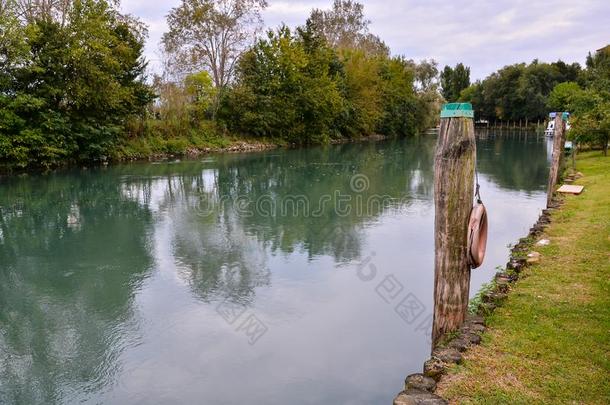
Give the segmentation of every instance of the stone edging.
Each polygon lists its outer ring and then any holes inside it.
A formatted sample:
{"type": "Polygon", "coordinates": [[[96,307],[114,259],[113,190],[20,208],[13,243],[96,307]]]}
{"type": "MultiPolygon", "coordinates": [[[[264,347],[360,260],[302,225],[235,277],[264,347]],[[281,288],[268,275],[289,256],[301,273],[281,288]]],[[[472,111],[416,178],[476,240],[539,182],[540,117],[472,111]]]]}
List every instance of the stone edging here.
{"type": "Polygon", "coordinates": [[[505,269],[496,274],[489,290],[482,291],[480,295],[481,299],[476,308],[476,315],[469,315],[458,331],[447,338],[432,351],[432,356],[423,364],[423,372],[412,374],[406,377],[404,391],[400,392],[394,400],[393,405],[435,405],[448,404],[447,400],[435,394],[436,386],[451,365],[458,364],[462,362],[462,353],[472,346],[481,343],[481,334],[486,330],[485,317],[504,301],[511,289],[511,285],[519,279],[521,271],[526,267],[539,261],[539,253],[531,251],[534,242],[544,231],[551,221],[551,213],[560,207],[562,200],[555,197],[549,207],[543,210],[537,221],[531,229],[527,237],[521,239],[511,250],[510,258],[505,269]]]}

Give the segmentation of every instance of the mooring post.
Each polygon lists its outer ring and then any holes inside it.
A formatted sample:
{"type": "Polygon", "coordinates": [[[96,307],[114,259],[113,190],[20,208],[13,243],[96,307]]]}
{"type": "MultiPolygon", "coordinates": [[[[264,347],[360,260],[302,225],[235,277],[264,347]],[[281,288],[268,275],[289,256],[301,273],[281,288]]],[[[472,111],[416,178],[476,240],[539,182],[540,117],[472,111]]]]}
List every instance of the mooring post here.
{"type": "Polygon", "coordinates": [[[550,207],[553,196],[559,177],[559,173],[561,165],[565,140],[565,124],[563,118],[563,113],[557,113],[554,123],[554,133],[552,158],[548,182],[547,197],[547,208],[550,207]]]}
{"type": "Polygon", "coordinates": [[[432,349],[444,334],[458,329],[466,317],[469,299],[470,268],[467,255],[467,230],[474,197],[474,177],[476,150],[473,119],[474,113],[470,103],[452,103],[444,106],[441,112],[440,130],[436,147],[434,169],[435,233],[435,271],[434,294],[434,312],[432,336],[432,349]]]}

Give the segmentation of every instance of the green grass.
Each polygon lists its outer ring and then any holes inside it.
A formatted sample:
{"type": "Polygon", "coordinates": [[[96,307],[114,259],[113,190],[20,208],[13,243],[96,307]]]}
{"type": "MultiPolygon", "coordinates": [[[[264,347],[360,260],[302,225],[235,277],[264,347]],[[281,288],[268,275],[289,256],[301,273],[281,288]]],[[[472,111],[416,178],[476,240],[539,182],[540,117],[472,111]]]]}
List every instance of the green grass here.
{"type": "Polygon", "coordinates": [[[168,138],[160,136],[153,136],[139,137],[126,140],[116,147],[112,156],[113,160],[144,159],[151,157],[162,155],[183,155],[188,153],[189,149],[198,150],[204,150],[205,148],[218,149],[229,147],[232,143],[231,139],[218,137],[206,137],[193,135],[168,138]]]}
{"type": "Polygon", "coordinates": [[[542,262],[525,270],[523,278],[518,282],[504,304],[487,318],[489,329],[483,336],[483,343],[467,352],[463,364],[454,368],[440,383],[437,393],[454,403],[495,404],[499,403],[522,404],[610,404],[610,158],[603,158],[598,151],[580,155],[576,168],[586,176],[575,183],[585,185],[585,192],[579,196],[568,196],[562,208],[553,214],[553,221],[543,237],[552,240],[550,245],[536,248],[542,255],[542,262]]]}
{"type": "Polygon", "coordinates": [[[473,298],[469,301],[468,312],[471,314],[476,314],[482,302],[483,295],[489,292],[495,290],[496,286],[495,280],[493,280],[488,283],[483,283],[478,291],[473,298]]]}

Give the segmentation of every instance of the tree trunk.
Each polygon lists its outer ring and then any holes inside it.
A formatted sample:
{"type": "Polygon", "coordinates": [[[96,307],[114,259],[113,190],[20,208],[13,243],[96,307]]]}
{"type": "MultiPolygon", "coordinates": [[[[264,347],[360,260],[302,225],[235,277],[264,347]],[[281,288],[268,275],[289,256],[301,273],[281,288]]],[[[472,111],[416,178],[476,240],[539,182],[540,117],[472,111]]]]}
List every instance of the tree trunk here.
{"type": "Polygon", "coordinates": [[[434,187],[435,213],[435,274],[434,297],[434,315],[432,335],[433,348],[444,334],[458,329],[467,315],[469,296],[470,268],[467,257],[467,229],[474,196],[474,177],[476,146],[473,121],[469,118],[442,118],[435,156],[434,187]]]}
{"type": "Polygon", "coordinates": [[[552,159],[548,181],[547,198],[547,208],[550,206],[559,177],[559,173],[561,165],[565,140],[565,126],[560,112],[558,113],[555,119],[552,159]]]}

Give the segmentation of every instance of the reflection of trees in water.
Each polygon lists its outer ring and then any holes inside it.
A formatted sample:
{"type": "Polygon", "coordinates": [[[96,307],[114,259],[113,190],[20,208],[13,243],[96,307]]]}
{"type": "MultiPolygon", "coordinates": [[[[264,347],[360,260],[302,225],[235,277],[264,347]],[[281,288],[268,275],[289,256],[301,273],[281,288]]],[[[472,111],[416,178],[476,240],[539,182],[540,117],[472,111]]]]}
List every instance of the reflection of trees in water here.
{"type": "Polygon", "coordinates": [[[388,208],[394,209],[415,199],[429,199],[432,188],[433,138],[420,138],[407,141],[390,141],[381,143],[351,144],[322,148],[299,149],[258,154],[217,156],[213,163],[187,162],[169,165],[131,166],[133,176],[129,181],[129,193],[170,215],[172,252],[180,273],[203,299],[227,298],[247,302],[252,299],[255,287],[268,284],[267,254],[289,253],[299,249],[309,256],[330,255],[338,261],[348,261],[359,257],[362,244],[361,228],[374,221],[388,208]],[[366,190],[356,194],[350,187],[350,181],[355,174],[364,174],[368,180],[366,190]],[[336,212],[337,197],[336,192],[351,197],[349,213],[336,212]],[[139,178],[154,179],[153,191],[159,198],[148,199],[139,178]],[[375,204],[365,205],[369,198],[377,195],[387,197],[375,204]],[[261,211],[257,205],[263,199],[275,209],[261,211]],[[308,203],[306,209],[297,202],[303,199],[308,203]],[[290,198],[296,204],[288,205],[290,198]]]}
{"type": "Polygon", "coordinates": [[[502,188],[513,190],[531,191],[544,190],[548,173],[547,151],[544,138],[538,137],[534,133],[516,132],[499,135],[481,133],[477,134],[478,160],[478,166],[479,172],[487,175],[502,188]]]}
{"type": "Polygon", "coordinates": [[[208,168],[194,173],[188,169],[179,176],[179,193],[173,196],[183,204],[175,204],[172,215],[174,253],[179,263],[187,267],[190,273],[189,278],[201,297],[222,294],[226,298],[247,300],[255,287],[270,282],[266,266],[267,253],[288,253],[298,250],[305,252],[310,258],[320,255],[331,255],[338,261],[348,261],[359,257],[362,244],[362,227],[376,220],[386,209],[410,202],[408,198],[428,198],[432,187],[432,149],[434,142],[426,137],[406,143],[399,141],[339,146],[240,156],[221,156],[213,166],[213,176],[208,168]],[[368,180],[366,190],[356,193],[350,187],[352,176],[363,173],[368,180]],[[353,199],[345,204],[352,209],[348,212],[339,212],[336,208],[341,196],[349,196],[353,199]],[[367,206],[367,201],[376,195],[388,197],[378,203],[367,206]],[[258,201],[266,201],[261,207],[258,201]]]}
{"type": "Polygon", "coordinates": [[[151,264],[148,246],[150,215],[138,205],[121,197],[119,187],[114,178],[101,174],[81,173],[77,176],[64,175],[15,179],[3,185],[0,197],[0,307],[0,403],[42,403],[65,402],[71,396],[102,389],[118,370],[117,358],[126,342],[127,330],[136,328],[132,306],[133,297],[151,264]]]}
{"type": "MultiPolygon", "coordinates": [[[[230,206],[242,196],[246,196],[254,215],[240,215],[241,224],[247,233],[255,236],[272,251],[290,252],[296,249],[304,249],[310,257],[323,254],[331,255],[337,260],[350,260],[358,256],[361,244],[359,229],[374,221],[387,209],[409,202],[409,198],[428,198],[432,187],[432,143],[426,137],[406,143],[400,141],[364,144],[350,144],[327,148],[301,149],[273,155],[259,155],[238,166],[233,166],[234,162],[227,160],[219,165],[217,178],[218,195],[204,197],[215,199],[218,204],[223,197],[231,202],[223,207],[230,206]],[[355,192],[349,187],[352,176],[364,174],[368,180],[366,189],[361,192],[355,192]],[[274,208],[270,210],[271,216],[255,210],[257,201],[266,201],[274,208]],[[290,201],[306,201],[306,208],[298,204],[290,201]],[[339,200],[348,195],[351,201],[339,200]],[[376,200],[381,203],[375,204],[366,204],[376,200]],[[350,206],[349,212],[341,209],[350,206]],[[382,200],[374,196],[387,197],[382,200]]],[[[222,215],[237,215],[232,210],[222,209],[222,215]]]]}
{"type": "Polygon", "coordinates": [[[270,284],[270,275],[266,265],[266,254],[265,249],[246,235],[243,228],[237,221],[236,217],[225,212],[218,216],[201,217],[195,210],[179,207],[172,213],[172,242],[174,258],[178,264],[178,270],[181,276],[187,280],[197,294],[204,300],[226,299],[248,305],[254,299],[254,288],[270,284]]]}

